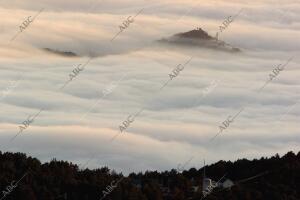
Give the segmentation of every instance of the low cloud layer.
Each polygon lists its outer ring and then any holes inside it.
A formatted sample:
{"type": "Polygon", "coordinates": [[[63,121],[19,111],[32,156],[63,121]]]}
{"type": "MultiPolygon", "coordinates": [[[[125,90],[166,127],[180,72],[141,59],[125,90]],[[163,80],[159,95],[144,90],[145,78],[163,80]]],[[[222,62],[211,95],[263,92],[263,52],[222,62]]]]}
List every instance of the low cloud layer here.
{"type": "Polygon", "coordinates": [[[300,113],[299,103],[299,40],[299,2],[290,0],[283,5],[273,1],[205,1],[198,3],[194,1],[105,1],[86,2],[80,1],[65,2],[57,1],[17,1],[13,2],[2,0],[0,6],[2,21],[0,25],[1,43],[0,49],[1,85],[0,89],[1,123],[0,145],[2,151],[21,151],[47,162],[54,157],[80,164],[88,161],[88,167],[108,166],[119,171],[169,170],[195,156],[189,167],[201,167],[203,158],[210,162],[267,156],[292,150],[299,151],[299,130],[298,121],[300,113]],[[215,35],[224,19],[230,15],[234,15],[243,7],[242,12],[219,37],[223,40],[243,50],[240,54],[235,54],[203,48],[192,48],[188,46],[171,46],[161,45],[157,40],[179,33],[189,31],[200,27],[211,35],[215,35]],[[210,139],[219,132],[219,127],[229,116],[233,116],[244,106],[245,109],[223,133],[210,143],[210,139]],[[37,113],[42,107],[44,110],[29,127],[11,142],[10,139],[16,135],[23,121],[37,113]],[[10,43],[11,38],[19,31],[19,27],[28,16],[35,16],[42,7],[44,11],[14,40],[10,43]],[[125,131],[119,135],[119,127],[128,116],[137,113],[140,109],[145,109],[125,131]],[[143,10],[128,27],[111,42],[119,27],[127,17],[136,15],[142,8],[143,10]],[[283,64],[292,57],[291,61],[262,91],[257,92],[270,78],[272,72],[279,64],[283,64]],[[191,62],[161,90],[160,89],[170,78],[169,74],[180,64],[187,62],[192,57],[191,62]],[[60,89],[70,78],[72,71],[83,64],[92,59],[79,74],[62,89],[60,89]],[[61,52],[73,52],[78,57],[66,57],[42,50],[46,48],[61,52]],[[109,91],[107,95],[103,95],[104,90],[109,91]],[[116,135],[114,142],[110,140],[116,135]]]}

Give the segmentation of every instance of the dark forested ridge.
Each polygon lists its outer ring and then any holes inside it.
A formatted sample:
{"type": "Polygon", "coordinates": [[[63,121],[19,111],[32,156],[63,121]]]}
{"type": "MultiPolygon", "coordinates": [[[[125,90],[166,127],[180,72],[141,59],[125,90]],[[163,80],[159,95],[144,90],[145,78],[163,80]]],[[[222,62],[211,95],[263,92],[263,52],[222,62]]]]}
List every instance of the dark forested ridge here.
{"type": "MultiPolygon", "coordinates": [[[[0,199],[13,200],[58,200],[62,199],[77,200],[98,200],[102,199],[111,200],[159,200],[163,199],[170,200],[200,200],[203,196],[202,190],[203,178],[203,169],[198,169],[192,168],[181,173],[174,170],[163,172],[158,172],[132,173],[127,178],[110,170],[106,167],[99,169],[92,170],[86,169],[81,171],[78,166],[68,162],[52,160],[51,162],[42,164],[37,158],[28,157],[22,153],[0,153],[0,183],[1,195],[0,199]]],[[[222,177],[226,175],[222,183],[224,187],[216,187],[204,198],[208,200],[221,199],[228,200],[300,200],[300,152],[296,155],[292,152],[290,152],[281,157],[277,155],[270,158],[255,159],[251,161],[245,159],[241,159],[234,162],[220,161],[205,168],[205,173],[207,177],[216,182],[222,177]]]]}

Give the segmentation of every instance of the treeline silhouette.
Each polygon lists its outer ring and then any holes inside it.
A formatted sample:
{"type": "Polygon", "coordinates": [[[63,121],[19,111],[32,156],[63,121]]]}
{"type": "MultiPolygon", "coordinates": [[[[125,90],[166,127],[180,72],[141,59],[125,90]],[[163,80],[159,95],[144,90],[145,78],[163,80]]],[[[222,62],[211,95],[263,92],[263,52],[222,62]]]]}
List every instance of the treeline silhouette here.
{"type": "MultiPolygon", "coordinates": [[[[126,177],[106,167],[92,170],[86,169],[79,169],[78,165],[73,164],[69,162],[53,160],[43,164],[36,158],[28,157],[23,153],[0,152],[0,186],[1,194],[0,199],[13,200],[97,200],[99,199],[110,200],[198,200],[202,199],[203,168],[199,169],[192,168],[181,173],[177,172],[174,168],[170,171],[160,172],[155,171],[142,173],[132,173],[126,177]]],[[[215,188],[212,193],[206,196],[205,199],[210,200],[300,200],[300,151],[297,155],[292,152],[288,152],[287,154],[281,157],[277,154],[270,158],[255,159],[251,161],[245,159],[241,159],[234,162],[228,161],[220,161],[214,164],[205,167],[206,177],[216,181],[226,174],[226,179],[229,179],[235,184],[231,187],[226,189],[222,188],[215,188]],[[256,174],[264,174],[256,177],[256,174]]]]}

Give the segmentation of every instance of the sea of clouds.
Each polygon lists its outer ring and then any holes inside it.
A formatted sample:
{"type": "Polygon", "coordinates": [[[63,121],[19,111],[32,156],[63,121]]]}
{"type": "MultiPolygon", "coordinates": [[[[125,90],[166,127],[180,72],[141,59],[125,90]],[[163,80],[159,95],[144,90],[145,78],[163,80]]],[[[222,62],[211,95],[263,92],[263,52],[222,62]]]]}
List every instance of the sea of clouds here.
{"type": "Polygon", "coordinates": [[[300,2],[296,0],[276,1],[261,0],[253,1],[243,1],[143,0],[77,0],[73,1],[49,0],[34,1],[30,0],[1,0],[0,5],[0,37],[0,95],[5,94],[0,101],[1,112],[0,123],[0,151],[24,152],[45,162],[55,158],[69,161],[79,164],[88,162],[87,167],[94,168],[104,166],[123,172],[153,170],[169,170],[195,156],[187,168],[202,167],[203,158],[209,163],[221,160],[235,160],[239,158],[259,158],[277,153],[282,154],[290,150],[299,151],[300,135],[299,123],[300,109],[299,79],[300,71],[299,61],[300,41],[300,2]],[[161,45],[157,40],[200,27],[214,37],[224,19],[231,15],[235,15],[240,9],[244,10],[218,38],[241,49],[242,53],[231,53],[190,46],[161,45]],[[280,74],[259,93],[257,91],[269,79],[269,75],[275,67],[292,57],[293,59],[280,74]],[[243,106],[245,109],[226,130],[210,143],[210,139],[219,132],[219,126],[230,115],[235,115],[243,106]],[[31,115],[35,115],[41,108],[45,109],[34,121],[31,125],[14,140],[10,141],[19,131],[19,125],[31,115]],[[75,67],[86,62],[89,58],[93,58],[81,73],[63,89],[58,89],[69,79],[69,75],[75,67]],[[10,43],[11,38],[19,31],[19,27],[27,17],[36,15],[40,9],[44,9],[29,27],[10,43]],[[180,74],[159,91],[163,84],[167,81],[172,70],[179,64],[184,64],[190,57],[194,57],[180,74]],[[138,112],[141,108],[145,109],[128,128],[125,133],[119,134],[119,127],[128,116],[138,112]],[[119,26],[127,17],[136,15],[143,8],[132,24],[112,42],[110,41],[119,30],[119,26]],[[65,57],[44,51],[44,47],[59,51],[76,53],[77,57],[65,57]],[[113,82],[117,85],[109,95],[103,97],[102,91],[113,82]],[[212,81],[218,81],[218,85],[202,98],[203,91],[210,86],[212,81]],[[18,81],[17,87],[10,87],[13,81],[18,81]],[[12,88],[10,93],[2,93],[8,88],[12,88]],[[118,134],[117,138],[111,142],[111,138],[118,134]]]}

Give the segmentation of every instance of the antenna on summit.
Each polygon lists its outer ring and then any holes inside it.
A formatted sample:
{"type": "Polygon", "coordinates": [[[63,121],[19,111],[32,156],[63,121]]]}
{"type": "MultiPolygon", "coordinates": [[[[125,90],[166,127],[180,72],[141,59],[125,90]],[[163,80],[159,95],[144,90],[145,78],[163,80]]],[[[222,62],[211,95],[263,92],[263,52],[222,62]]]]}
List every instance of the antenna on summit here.
{"type": "Polygon", "coordinates": [[[204,161],[204,165],[203,176],[204,180],[206,176],[205,173],[205,158],[204,161]]]}
{"type": "Polygon", "coordinates": [[[202,191],[205,191],[206,187],[206,180],[205,167],[205,158],[204,160],[203,173],[203,178],[202,187],[202,191]]]}

